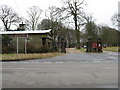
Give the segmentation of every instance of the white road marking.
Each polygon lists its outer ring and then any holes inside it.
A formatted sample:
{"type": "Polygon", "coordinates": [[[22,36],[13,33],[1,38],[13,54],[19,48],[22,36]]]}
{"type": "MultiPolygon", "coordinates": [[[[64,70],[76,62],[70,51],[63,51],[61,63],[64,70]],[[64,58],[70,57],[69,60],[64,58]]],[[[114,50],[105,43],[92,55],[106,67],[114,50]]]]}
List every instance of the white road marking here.
{"type": "Polygon", "coordinates": [[[63,62],[54,62],[57,63],[65,63],[63,62]]]}
{"type": "Polygon", "coordinates": [[[15,70],[22,69],[20,70],[25,69],[42,69],[40,68],[0,68],[1,70],[4,69],[8,69],[6,70],[13,69],[17,69],[15,70]]]}
{"type": "Polygon", "coordinates": [[[42,62],[45,63],[53,63],[51,62],[42,62]]]}

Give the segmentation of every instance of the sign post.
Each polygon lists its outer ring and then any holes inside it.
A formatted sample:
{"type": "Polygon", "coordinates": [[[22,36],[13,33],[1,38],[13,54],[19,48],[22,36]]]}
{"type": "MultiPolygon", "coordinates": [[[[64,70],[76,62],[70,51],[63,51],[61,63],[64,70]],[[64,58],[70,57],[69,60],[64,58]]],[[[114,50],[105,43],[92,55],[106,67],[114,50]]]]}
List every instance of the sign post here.
{"type": "Polygon", "coordinates": [[[25,54],[27,54],[27,38],[25,36],[25,54]]]}
{"type": "Polygon", "coordinates": [[[18,50],[19,46],[18,48],[18,36],[17,39],[17,55],[19,53],[18,50]]]}
{"type": "Polygon", "coordinates": [[[25,40],[25,44],[24,42],[25,48],[25,54],[27,54],[27,40],[28,34],[18,34],[14,35],[17,37],[17,54],[19,54],[19,38],[24,38],[25,40]]]}

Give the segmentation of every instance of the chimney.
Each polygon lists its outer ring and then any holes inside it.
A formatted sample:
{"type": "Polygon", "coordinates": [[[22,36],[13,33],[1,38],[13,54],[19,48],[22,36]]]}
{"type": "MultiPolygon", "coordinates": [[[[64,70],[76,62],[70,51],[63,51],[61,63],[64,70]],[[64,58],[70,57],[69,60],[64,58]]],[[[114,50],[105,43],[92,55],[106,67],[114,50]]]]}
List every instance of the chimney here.
{"type": "Polygon", "coordinates": [[[25,29],[26,24],[23,24],[23,21],[22,24],[19,24],[19,29],[20,31],[24,31],[25,29]]]}

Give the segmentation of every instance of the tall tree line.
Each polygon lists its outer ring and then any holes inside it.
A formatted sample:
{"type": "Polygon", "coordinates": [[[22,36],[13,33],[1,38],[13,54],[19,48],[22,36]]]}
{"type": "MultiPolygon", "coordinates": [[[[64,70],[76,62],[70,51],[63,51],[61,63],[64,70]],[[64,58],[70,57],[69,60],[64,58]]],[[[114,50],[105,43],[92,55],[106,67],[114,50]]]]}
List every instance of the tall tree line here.
{"type": "MultiPolygon", "coordinates": [[[[80,42],[86,42],[88,38],[92,38],[94,42],[97,38],[101,38],[103,44],[107,44],[109,46],[117,46],[118,44],[118,34],[119,32],[115,29],[111,28],[107,26],[98,26],[95,22],[91,14],[90,16],[85,13],[83,8],[84,6],[84,0],[83,1],[77,0],[67,0],[63,3],[66,4],[62,7],[61,8],[54,6],[49,7],[48,10],[46,10],[45,14],[46,18],[42,20],[40,19],[42,11],[39,7],[35,6],[29,8],[27,12],[28,16],[28,19],[25,19],[25,21],[27,25],[27,29],[32,30],[36,30],[36,29],[40,30],[42,29],[44,30],[51,29],[51,35],[53,47],[54,50],[57,46],[57,41],[58,37],[65,38],[63,39],[67,42],[67,46],[70,47],[77,46],[75,47],[80,48],[81,46],[80,42]],[[67,27],[64,22],[67,20],[68,20],[69,17],[69,23],[73,23],[74,28],[67,27]],[[82,27],[82,30],[79,29],[82,27]]],[[[10,30],[11,25],[18,23],[22,20],[20,16],[10,7],[6,5],[1,5],[0,8],[0,18],[3,23],[5,30],[10,30]]],[[[113,17],[112,21],[115,23],[118,22],[118,18],[116,14],[113,17]]]]}

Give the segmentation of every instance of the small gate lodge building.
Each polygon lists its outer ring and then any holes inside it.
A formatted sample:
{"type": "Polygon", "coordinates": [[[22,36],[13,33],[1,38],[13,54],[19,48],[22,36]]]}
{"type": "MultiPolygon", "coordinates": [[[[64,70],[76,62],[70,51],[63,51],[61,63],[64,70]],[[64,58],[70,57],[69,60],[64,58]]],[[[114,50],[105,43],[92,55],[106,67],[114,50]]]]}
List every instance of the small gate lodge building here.
{"type": "Polygon", "coordinates": [[[35,31],[31,30],[25,30],[24,27],[25,23],[24,25],[23,23],[18,26],[20,27],[19,30],[11,31],[13,30],[9,31],[0,31],[0,34],[3,35],[7,35],[10,39],[10,45],[15,48],[16,48],[16,52],[17,54],[20,53],[25,53],[25,54],[29,52],[28,49],[28,47],[30,51],[30,49],[32,50],[36,49],[33,47],[37,47],[35,48],[40,47],[47,46],[47,48],[51,48],[52,46],[51,38],[50,35],[51,29],[47,30],[33,30],[35,31]],[[27,46],[30,45],[29,47],[27,46]]]}

